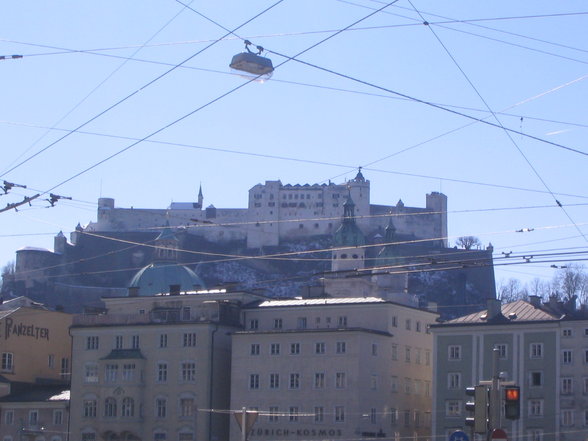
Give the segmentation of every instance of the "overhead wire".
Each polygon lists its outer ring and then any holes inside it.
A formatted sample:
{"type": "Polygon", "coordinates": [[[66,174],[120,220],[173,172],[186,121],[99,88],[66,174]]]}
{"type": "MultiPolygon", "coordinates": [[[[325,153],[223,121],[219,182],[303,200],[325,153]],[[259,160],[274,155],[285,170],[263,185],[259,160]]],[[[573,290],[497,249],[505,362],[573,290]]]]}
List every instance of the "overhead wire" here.
{"type": "MultiPolygon", "coordinates": [[[[85,102],[111,78],[127,64],[137,54],[151,41],[159,34],[185,10],[185,8],[178,12],[172,17],[150,37],[130,55],[130,57],[124,60],[102,80],[95,86],[80,100],[52,125],[50,129],[48,129],[40,136],[26,149],[9,164],[7,165],[8,169],[23,156],[50,133],[50,130],[55,128],[85,102]]],[[[0,176],[5,175],[7,172],[0,171],[0,176]]]]}
{"type": "MultiPolygon", "coordinates": [[[[510,132],[506,130],[506,129],[498,117],[491,108],[488,103],[452,54],[433,28],[427,25],[427,27],[433,35],[465,79],[488,110],[490,112],[497,123],[503,130],[505,134],[533,172],[552,197],[555,203],[560,207],[567,218],[571,222],[575,225],[577,230],[587,243],[588,242],[588,238],[579,227],[566,209],[562,205],[537,169],[528,158],[510,132]]],[[[419,10],[414,5],[412,1],[408,0],[409,3],[423,21],[424,23],[428,23],[419,10]]]]}
{"type": "MultiPolygon", "coordinates": [[[[0,175],[1,178],[52,147],[74,133],[134,96],[138,94],[150,86],[174,71],[186,63],[202,53],[211,47],[217,44],[226,36],[232,34],[229,31],[227,34],[209,44],[202,49],[191,55],[141,86],[141,87],[132,92],[84,122],[71,131],[68,132],[64,135],[12,167],[0,175]]],[[[285,0],[277,0],[277,1],[240,25],[236,27],[233,32],[245,26],[285,0]]],[[[104,162],[131,148],[130,146],[116,154],[112,155],[105,160],[87,169],[73,177],[53,187],[45,192],[46,193],[80,175],[94,168],[104,162]]],[[[153,132],[150,136],[153,136],[160,131],[153,132]]]]}

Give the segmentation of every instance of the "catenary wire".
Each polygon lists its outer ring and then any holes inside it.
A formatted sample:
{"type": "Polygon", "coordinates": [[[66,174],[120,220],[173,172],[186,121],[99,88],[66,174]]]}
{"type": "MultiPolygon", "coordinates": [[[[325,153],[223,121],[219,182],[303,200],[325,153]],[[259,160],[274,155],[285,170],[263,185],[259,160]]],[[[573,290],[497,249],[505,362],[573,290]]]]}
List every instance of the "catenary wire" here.
{"type": "MultiPolygon", "coordinates": [[[[204,47],[204,48],[191,55],[172,67],[143,85],[130,94],[111,105],[77,127],[35,153],[12,167],[3,173],[0,177],[4,176],[55,145],[74,133],[134,96],[138,94],[150,86],[191,60],[211,47],[219,43],[226,36],[231,34],[229,33],[204,47]]],[[[277,0],[277,1],[240,25],[236,27],[233,32],[248,24],[284,1],[285,0],[277,0]]],[[[115,154],[103,161],[83,171],[81,174],[86,172],[117,155],[115,154]]],[[[80,175],[79,174],[50,189],[46,193],[80,175]]],[[[158,131],[149,135],[152,136],[160,132],[158,131]]],[[[127,146],[127,149],[132,148],[127,146]]]]}

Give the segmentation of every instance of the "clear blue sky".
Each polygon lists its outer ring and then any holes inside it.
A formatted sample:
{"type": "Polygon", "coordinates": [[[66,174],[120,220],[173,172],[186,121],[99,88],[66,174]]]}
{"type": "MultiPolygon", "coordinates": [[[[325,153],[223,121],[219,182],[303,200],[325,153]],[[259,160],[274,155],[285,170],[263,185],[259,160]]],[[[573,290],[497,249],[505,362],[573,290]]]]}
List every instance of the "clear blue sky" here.
{"type": "MultiPolygon", "coordinates": [[[[364,174],[372,182],[372,202],[391,205],[401,198],[409,206],[424,206],[426,192],[441,191],[449,197],[449,240],[471,234],[494,246],[497,264],[503,251],[532,255],[587,250],[588,197],[586,193],[588,66],[588,7],[584,1],[485,2],[401,0],[299,56],[300,60],[379,87],[368,85],[278,55],[293,56],[384,6],[386,2],[367,0],[285,0],[235,32],[268,49],[276,69],[270,81],[248,84],[207,106],[197,110],[247,81],[229,70],[231,56],[243,50],[243,43],[233,35],[194,55],[232,30],[272,5],[274,1],[192,1],[189,8],[173,0],[140,0],[91,2],[22,0],[4,5],[0,44],[0,55],[20,54],[23,58],[0,61],[2,83],[0,179],[28,186],[0,197],[0,207],[47,190],[72,198],[47,209],[46,195],[17,211],[0,212],[0,264],[13,260],[17,249],[23,246],[53,247],[53,236],[95,219],[97,197],[114,197],[118,207],[166,208],[171,201],[194,201],[201,182],[206,203],[221,207],[246,207],[248,189],[261,181],[279,179],[284,183],[340,182],[354,176],[356,166],[365,166],[364,174]],[[143,142],[71,180],[77,174],[191,112],[195,113],[150,138],[153,142],[143,142]],[[53,142],[132,93],[131,97],[61,141],[53,142]],[[144,88],[150,82],[192,55],[193,59],[144,88]],[[477,122],[458,113],[482,119],[493,125],[477,122]],[[393,93],[439,105],[441,109],[393,93]],[[507,134],[499,125],[518,132],[507,134]]],[[[497,280],[513,277],[551,279],[554,270],[535,256],[530,264],[496,267],[497,280]]]]}

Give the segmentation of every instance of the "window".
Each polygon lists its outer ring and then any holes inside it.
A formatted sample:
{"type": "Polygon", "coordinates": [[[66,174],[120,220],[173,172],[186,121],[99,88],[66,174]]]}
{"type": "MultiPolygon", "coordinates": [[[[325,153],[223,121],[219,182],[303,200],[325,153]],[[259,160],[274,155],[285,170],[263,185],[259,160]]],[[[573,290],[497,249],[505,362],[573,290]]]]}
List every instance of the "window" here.
{"type": "Polygon", "coordinates": [[[154,441],[165,441],[167,440],[167,436],[165,432],[155,432],[153,437],[154,441]]]}
{"type": "Polygon", "coordinates": [[[449,417],[459,417],[461,414],[461,401],[457,400],[450,400],[446,401],[446,416],[449,417]]]}
{"type": "Polygon", "coordinates": [[[398,323],[397,316],[392,316],[391,321],[392,328],[393,327],[397,327],[398,325],[398,323]]]}
{"type": "Polygon", "coordinates": [[[276,318],[278,319],[274,319],[274,329],[282,329],[283,323],[282,319],[280,318],[276,318]]]}
{"type": "Polygon", "coordinates": [[[193,432],[180,432],[178,436],[178,441],[194,441],[195,437],[193,432]]]}
{"type": "Polygon", "coordinates": [[[565,377],[561,379],[561,393],[564,394],[569,395],[567,394],[572,394],[573,390],[573,379],[570,377],[565,377]]]}
{"type": "Polygon", "coordinates": [[[68,375],[70,374],[69,363],[69,358],[65,357],[61,359],[61,365],[60,374],[63,376],[68,375]]]}
{"type": "Polygon", "coordinates": [[[270,406],[269,409],[269,414],[268,418],[269,422],[278,422],[279,412],[279,408],[275,406],[270,406]]]}
{"type": "Polygon", "coordinates": [[[584,412],[584,426],[588,426],[588,409],[585,409],[584,412]]]}
{"type": "Polygon", "coordinates": [[[572,329],[563,329],[562,332],[562,336],[565,337],[572,337],[572,329]]]}
{"type": "Polygon", "coordinates": [[[411,319],[406,319],[405,322],[405,329],[407,330],[411,330],[411,319]]]}
{"type": "Polygon", "coordinates": [[[334,410],[335,410],[334,415],[335,413],[335,422],[344,422],[345,420],[345,411],[344,406],[336,406],[334,410]]]}
{"type": "Polygon", "coordinates": [[[564,409],[563,411],[562,409],[561,420],[561,425],[564,426],[573,426],[574,424],[574,410],[570,409],[564,409]]]}
{"type": "Polygon", "coordinates": [[[1,366],[1,370],[4,372],[12,372],[14,368],[13,359],[13,354],[9,352],[4,352],[3,354],[2,352],[1,366]]]}
{"type": "Polygon", "coordinates": [[[184,333],[183,336],[183,346],[186,347],[192,347],[196,346],[196,335],[195,331],[190,333],[184,333]]]}
{"type": "Polygon", "coordinates": [[[371,408],[370,411],[370,423],[372,424],[376,424],[377,422],[377,409],[375,408],[371,408]]]}
{"type": "Polygon", "coordinates": [[[160,383],[164,383],[167,382],[168,374],[168,366],[166,362],[159,362],[157,365],[157,373],[156,382],[160,383]]]}
{"type": "Polygon", "coordinates": [[[572,364],[573,360],[572,355],[572,350],[566,349],[567,350],[562,350],[562,363],[565,364],[569,365],[572,364]]]}
{"type": "Polygon", "coordinates": [[[507,348],[508,348],[507,344],[499,344],[495,345],[495,348],[498,349],[498,355],[500,359],[507,359],[508,357],[508,353],[507,348]]]}
{"type": "Polygon", "coordinates": [[[271,373],[270,376],[270,386],[268,386],[272,389],[276,389],[279,388],[280,382],[280,378],[278,373],[271,373]]]}
{"type": "Polygon", "coordinates": [[[181,365],[181,380],[184,382],[194,382],[196,377],[196,366],[195,362],[182,362],[181,365]]]}
{"type": "Polygon", "coordinates": [[[249,389],[259,389],[259,374],[250,374],[249,387],[249,389]]]}
{"type": "Polygon", "coordinates": [[[250,319],[249,324],[249,329],[253,330],[257,330],[259,327],[259,323],[258,319],[250,319]]]}
{"type": "Polygon", "coordinates": [[[420,321],[416,321],[416,332],[421,332],[421,323],[420,321]]]}
{"type": "Polygon", "coordinates": [[[280,353],[280,344],[278,343],[272,343],[270,346],[270,354],[273,355],[279,355],[280,353]]]}
{"type": "Polygon", "coordinates": [[[395,425],[397,424],[398,416],[398,410],[395,408],[391,408],[390,411],[390,423],[391,425],[395,425]]]}
{"type": "Polygon", "coordinates": [[[86,433],[82,433],[81,441],[95,441],[96,439],[96,434],[93,432],[84,432],[86,433]]]}
{"type": "Polygon", "coordinates": [[[52,369],[55,367],[55,355],[53,354],[49,354],[48,357],[48,367],[52,369]]]}
{"type": "Polygon", "coordinates": [[[528,413],[530,417],[539,417],[543,416],[543,400],[537,399],[530,399],[529,402],[528,409],[528,413]]]}
{"type": "Polygon", "coordinates": [[[394,376],[391,376],[391,384],[390,382],[391,388],[391,392],[397,392],[398,390],[398,377],[394,376]]]}
{"type": "Polygon", "coordinates": [[[155,403],[155,416],[158,418],[166,418],[167,414],[167,400],[164,398],[156,398],[155,403]]]}
{"type": "Polygon", "coordinates": [[[584,352],[584,363],[587,364],[588,364],[588,349],[585,349],[584,352]]]}
{"type": "Polygon", "coordinates": [[[255,356],[260,355],[260,345],[258,344],[251,344],[250,349],[250,355],[251,355],[255,356]]]}
{"type": "Polygon", "coordinates": [[[457,372],[452,372],[454,373],[448,373],[448,378],[447,385],[448,389],[460,389],[461,387],[461,374],[457,372]]]}
{"type": "Polygon", "coordinates": [[[191,318],[191,308],[189,307],[183,307],[182,310],[182,320],[187,321],[189,321],[191,318]]]}
{"type": "Polygon", "coordinates": [[[59,409],[55,409],[53,412],[52,421],[53,425],[62,425],[63,423],[63,410],[59,409]]]}
{"type": "Polygon", "coordinates": [[[410,363],[411,361],[411,349],[410,347],[406,347],[405,350],[405,362],[410,363]]]}
{"type": "Polygon", "coordinates": [[[85,369],[84,382],[87,383],[96,383],[99,381],[98,374],[98,365],[95,363],[86,363],[84,367],[85,369]]]}
{"type": "Polygon", "coordinates": [[[289,388],[292,389],[298,389],[300,386],[300,374],[298,373],[291,373],[290,376],[289,388]]]}
{"type": "Polygon", "coordinates": [[[397,345],[392,345],[391,350],[391,356],[392,360],[398,360],[398,349],[397,345]]]}
{"type": "Polygon", "coordinates": [[[159,343],[160,348],[167,348],[168,338],[167,334],[160,334],[160,345],[159,343]]]}
{"type": "Polygon", "coordinates": [[[105,381],[108,382],[115,382],[117,381],[118,369],[118,365],[116,364],[107,364],[105,367],[105,381]]]}
{"type": "Polygon", "coordinates": [[[96,408],[97,404],[96,400],[92,398],[93,399],[84,399],[82,404],[83,410],[83,414],[82,412],[83,417],[88,418],[95,418],[96,416],[96,408]]]}
{"type": "Polygon", "coordinates": [[[122,401],[121,412],[121,416],[124,417],[133,417],[134,415],[134,400],[130,397],[124,397],[122,401]]]}
{"type": "Polygon", "coordinates": [[[430,365],[431,361],[431,352],[428,350],[426,350],[425,353],[425,363],[428,367],[430,365]]]}
{"type": "Polygon", "coordinates": [[[116,336],[115,337],[114,348],[117,349],[123,349],[123,336],[119,335],[118,335],[116,336]]]}
{"type": "Polygon", "coordinates": [[[414,412],[414,423],[415,427],[420,427],[421,418],[420,417],[420,411],[416,410],[414,412]]]}
{"type": "Polygon", "coordinates": [[[451,360],[461,360],[461,346],[459,345],[451,345],[449,346],[448,347],[448,359],[451,360]]]}
{"type": "Polygon", "coordinates": [[[415,363],[417,364],[421,364],[421,349],[417,348],[416,350],[415,348],[415,363]]]}
{"type": "Polygon", "coordinates": [[[371,375],[370,382],[370,389],[373,390],[377,390],[378,384],[378,376],[376,375],[371,375]]]}
{"type": "Polygon", "coordinates": [[[290,348],[290,354],[292,355],[296,355],[300,354],[300,343],[291,343],[290,348]]]}
{"type": "Polygon", "coordinates": [[[317,389],[320,389],[324,388],[325,382],[325,374],[322,372],[316,372],[314,376],[314,382],[313,387],[317,389]]]}
{"type": "Polygon", "coordinates": [[[529,377],[530,375],[530,380],[529,382],[531,387],[539,387],[543,385],[543,376],[541,371],[533,371],[535,372],[530,372],[529,377]]]}
{"type": "Polygon", "coordinates": [[[345,372],[337,372],[335,375],[335,387],[338,389],[342,389],[346,387],[346,376],[345,372]]]}
{"type": "Polygon", "coordinates": [[[289,409],[289,421],[292,422],[297,422],[298,420],[298,413],[299,415],[298,407],[296,406],[291,406],[289,409]]]}
{"type": "Polygon", "coordinates": [[[123,364],[122,376],[122,380],[125,381],[129,382],[134,380],[135,364],[133,363],[125,363],[127,364],[123,364]]]}
{"type": "Polygon", "coordinates": [[[406,394],[410,394],[412,390],[412,380],[409,378],[405,378],[404,385],[404,390],[406,394]]]}
{"type": "Polygon", "coordinates": [[[372,342],[371,348],[371,352],[372,356],[377,356],[378,354],[378,348],[377,344],[373,343],[372,342]]]}
{"type": "Polygon", "coordinates": [[[325,354],[325,343],[323,342],[319,342],[315,344],[315,353],[318,354],[325,354]]]}
{"type": "Polygon", "coordinates": [[[314,407],[314,422],[318,423],[322,423],[324,420],[324,408],[322,407],[314,407]]]}
{"type": "Polygon", "coordinates": [[[10,425],[14,424],[14,410],[5,410],[4,413],[4,424],[6,425],[10,425]]]}
{"type": "Polygon", "coordinates": [[[404,410],[403,414],[404,426],[405,427],[409,427],[410,425],[411,414],[410,410],[404,410]]]}
{"type": "Polygon", "coordinates": [[[530,346],[530,358],[543,358],[543,343],[531,343],[530,346]]]}
{"type": "Polygon", "coordinates": [[[541,429],[530,429],[528,432],[528,437],[529,441],[543,441],[543,430],[541,429]]]}
{"type": "Polygon", "coordinates": [[[99,337],[97,336],[88,336],[86,340],[86,349],[89,350],[97,350],[99,347],[99,337]]]}
{"type": "Polygon", "coordinates": [[[346,327],[347,325],[347,316],[339,316],[338,319],[338,326],[341,327],[346,327]]]}
{"type": "Polygon", "coordinates": [[[109,397],[105,399],[104,406],[104,416],[108,418],[113,418],[117,416],[117,404],[115,398],[109,397]]]}
{"type": "Polygon", "coordinates": [[[192,398],[181,398],[180,401],[180,417],[190,417],[194,415],[194,399],[192,398]]]}
{"type": "Polygon", "coordinates": [[[139,349],[140,345],[140,340],[139,335],[136,335],[132,336],[132,348],[135,349],[139,349]]]}
{"type": "Polygon", "coordinates": [[[298,329],[306,329],[307,327],[307,318],[305,317],[299,317],[297,320],[297,325],[298,329]]]}
{"type": "Polygon", "coordinates": [[[346,353],[346,342],[336,342],[336,353],[338,354],[342,354],[346,353]]]}

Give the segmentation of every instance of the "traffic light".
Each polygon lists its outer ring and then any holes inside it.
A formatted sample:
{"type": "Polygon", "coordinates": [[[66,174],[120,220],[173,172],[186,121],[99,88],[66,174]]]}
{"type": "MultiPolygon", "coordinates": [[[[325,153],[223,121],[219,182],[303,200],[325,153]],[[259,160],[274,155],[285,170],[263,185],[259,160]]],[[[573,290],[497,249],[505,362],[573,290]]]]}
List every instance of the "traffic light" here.
{"type": "Polygon", "coordinates": [[[473,427],[475,433],[486,433],[488,425],[488,387],[485,385],[478,385],[476,386],[466,388],[466,395],[473,397],[473,401],[467,401],[465,407],[466,411],[473,412],[473,416],[467,417],[465,423],[467,425],[473,427]]]}
{"type": "Polygon", "coordinates": [[[520,418],[520,386],[504,386],[504,394],[505,418],[515,420],[520,418]]]}

